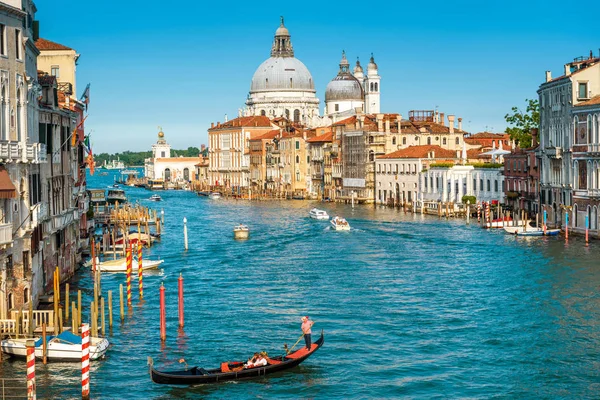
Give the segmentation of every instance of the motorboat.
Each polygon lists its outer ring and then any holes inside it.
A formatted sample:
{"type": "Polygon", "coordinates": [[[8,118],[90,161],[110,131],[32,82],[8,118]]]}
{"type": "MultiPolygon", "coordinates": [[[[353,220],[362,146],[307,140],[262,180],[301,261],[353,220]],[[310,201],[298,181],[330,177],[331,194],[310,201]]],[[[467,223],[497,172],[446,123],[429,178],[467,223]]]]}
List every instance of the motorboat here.
{"type": "MultiPolygon", "coordinates": [[[[50,361],[66,361],[81,362],[81,352],[82,340],[80,336],[76,335],[69,331],[65,331],[58,335],[46,337],[46,358],[50,361]]],[[[43,340],[40,336],[33,338],[19,338],[13,339],[11,338],[0,341],[0,345],[3,353],[16,357],[26,357],[27,350],[26,345],[28,340],[35,340],[35,356],[39,359],[43,358],[43,340]]],[[[104,356],[110,344],[106,338],[90,337],[89,356],[90,360],[95,360],[104,356]]]]}
{"type": "Polygon", "coordinates": [[[350,226],[347,221],[344,218],[337,216],[333,218],[332,218],[330,222],[333,229],[337,231],[348,231],[350,230],[350,226]]]}
{"type": "Polygon", "coordinates": [[[521,223],[514,225],[516,226],[507,226],[503,227],[504,231],[510,234],[515,234],[520,231],[523,231],[532,230],[536,229],[535,225],[532,225],[533,221],[526,221],[529,223],[525,224],[526,223],[520,224],[521,223]]]}
{"type": "Polygon", "coordinates": [[[500,218],[494,219],[490,222],[486,222],[484,225],[484,228],[503,228],[508,226],[511,227],[523,227],[524,223],[525,223],[523,220],[515,221],[510,217],[503,217],[505,218],[500,218]]]}
{"type": "Polygon", "coordinates": [[[234,381],[252,378],[258,378],[273,373],[284,371],[295,367],[307,359],[324,345],[324,335],[322,331],[320,338],[311,345],[310,350],[304,347],[288,354],[271,358],[267,356],[267,365],[248,368],[244,367],[244,361],[229,362],[231,361],[222,362],[218,368],[210,369],[206,369],[196,366],[184,370],[170,371],[160,371],[155,369],[152,358],[148,357],[148,363],[150,371],[151,380],[156,383],[160,384],[181,385],[193,385],[219,383],[225,381],[234,381]]]}
{"type": "Polygon", "coordinates": [[[127,198],[125,194],[124,190],[120,189],[112,188],[114,189],[109,189],[107,195],[107,202],[114,204],[114,203],[118,202],[122,204],[127,202],[127,198]]]}
{"type": "Polygon", "coordinates": [[[328,220],[329,218],[329,216],[327,212],[326,211],[315,208],[311,209],[309,212],[310,219],[311,218],[319,220],[328,220]]]}
{"type": "Polygon", "coordinates": [[[248,226],[241,224],[240,224],[233,228],[234,238],[235,239],[248,239],[249,235],[249,230],[248,226]]]}
{"type": "Polygon", "coordinates": [[[530,230],[524,231],[520,231],[516,232],[517,237],[518,236],[556,236],[560,233],[560,229],[548,229],[544,230],[543,228],[535,228],[530,230]]]}
{"type": "Polygon", "coordinates": [[[220,193],[216,192],[212,192],[211,194],[210,192],[209,198],[214,199],[221,199],[221,197],[222,197],[220,193]]]}
{"type": "Polygon", "coordinates": [[[156,194],[154,194],[148,199],[151,201],[161,201],[163,200],[160,195],[156,194]]]}
{"type": "MultiPolygon", "coordinates": [[[[122,258],[114,260],[100,261],[96,256],[96,267],[102,272],[109,272],[118,273],[127,271],[127,263],[125,258],[122,258]]],[[[147,270],[156,269],[164,262],[164,260],[160,260],[142,259],[142,267],[143,271],[147,270]]],[[[138,262],[137,258],[133,257],[132,260],[132,271],[137,273],[138,269],[138,262]]],[[[83,265],[91,267],[92,266],[91,259],[83,265]]]]}

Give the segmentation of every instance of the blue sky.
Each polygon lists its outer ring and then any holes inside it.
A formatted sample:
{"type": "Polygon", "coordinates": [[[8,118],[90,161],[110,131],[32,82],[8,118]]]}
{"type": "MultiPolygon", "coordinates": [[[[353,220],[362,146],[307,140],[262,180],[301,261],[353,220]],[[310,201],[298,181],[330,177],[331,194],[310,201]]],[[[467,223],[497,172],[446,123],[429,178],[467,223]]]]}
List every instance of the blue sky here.
{"type": "Polygon", "coordinates": [[[145,0],[92,0],[77,2],[62,0],[37,0],[37,18],[40,22],[40,36],[76,49],[81,55],[78,66],[77,85],[80,92],[91,82],[90,108],[85,130],[92,131],[93,152],[147,151],[156,140],[157,126],[162,126],[169,142],[175,149],[207,143],[207,130],[211,122],[223,121],[225,113],[232,119],[244,104],[255,69],[269,56],[274,33],[282,14],[292,37],[295,55],[311,70],[323,111],[325,86],[337,74],[341,51],[345,50],[352,64],[358,55],[364,66],[373,52],[382,77],[381,92],[382,112],[396,112],[407,116],[409,110],[434,109],[463,118],[463,129],[473,132],[484,130],[503,131],[506,127],[503,116],[515,105],[525,105],[525,98],[534,98],[547,69],[559,77],[566,62],[600,48],[600,38],[590,18],[600,7],[596,1],[579,1],[576,8],[558,1],[448,2],[444,1],[410,2],[306,2],[211,2],[182,0],[171,3],[145,0]]]}

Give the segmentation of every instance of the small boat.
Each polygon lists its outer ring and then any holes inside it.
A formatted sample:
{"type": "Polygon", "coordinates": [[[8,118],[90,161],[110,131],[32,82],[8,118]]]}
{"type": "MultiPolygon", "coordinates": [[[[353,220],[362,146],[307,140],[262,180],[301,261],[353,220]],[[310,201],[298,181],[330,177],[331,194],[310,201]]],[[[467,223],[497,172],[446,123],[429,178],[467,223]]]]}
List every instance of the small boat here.
{"type": "Polygon", "coordinates": [[[163,200],[160,195],[156,194],[154,194],[148,199],[151,201],[161,201],[163,200]]]}
{"type": "Polygon", "coordinates": [[[212,192],[211,194],[210,192],[209,198],[214,199],[221,199],[221,197],[222,197],[220,193],[216,192],[212,192]]]}
{"type": "Polygon", "coordinates": [[[108,190],[107,196],[106,198],[109,203],[113,204],[118,201],[120,204],[125,203],[127,202],[127,198],[124,191],[121,189],[114,189],[114,188],[108,190]]]}
{"type": "Polygon", "coordinates": [[[233,231],[234,235],[234,239],[248,239],[249,235],[249,230],[248,226],[241,224],[237,225],[239,226],[234,227],[233,231]]]}
{"type": "MultiPolygon", "coordinates": [[[[102,272],[111,272],[115,273],[127,271],[127,266],[126,259],[122,258],[114,260],[109,260],[101,262],[99,260],[96,256],[96,265],[100,270],[102,272]]],[[[163,260],[150,260],[142,259],[142,267],[143,271],[155,269],[165,261],[163,260]]],[[[136,258],[132,258],[132,271],[137,273],[138,269],[138,262],[136,258]]],[[[87,267],[92,267],[91,259],[89,260],[83,265],[87,267]]]]}
{"type": "Polygon", "coordinates": [[[484,225],[484,228],[502,228],[508,226],[518,226],[522,227],[524,225],[524,221],[523,220],[515,221],[510,217],[503,217],[505,218],[500,218],[494,219],[490,222],[486,222],[484,225]]]}
{"type": "MultiPolygon", "coordinates": [[[[46,357],[49,361],[66,361],[81,362],[81,337],[69,331],[65,331],[58,335],[54,336],[47,336],[46,357]]],[[[26,342],[33,339],[21,338],[17,339],[6,339],[1,341],[0,345],[4,353],[17,357],[26,357],[26,342]]],[[[106,338],[90,337],[89,355],[91,360],[95,360],[104,356],[110,344],[106,338]]],[[[43,358],[43,345],[41,337],[35,337],[35,356],[40,359],[43,358]]]]}
{"type": "Polygon", "coordinates": [[[320,338],[312,344],[310,350],[303,348],[292,353],[271,358],[267,357],[267,365],[251,368],[243,368],[244,361],[232,362],[224,362],[217,368],[207,370],[196,366],[182,370],[168,371],[159,371],[154,368],[154,364],[152,358],[148,356],[148,364],[152,381],[159,384],[182,385],[188,385],[209,384],[227,381],[233,381],[251,378],[255,378],[290,369],[295,367],[307,359],[319,349],[324,344],[324,335],[322,331],[320,338]]]}
{"type": "Polygon", "coordinates": [[[337,231],[346,231],[350,230],[350,226],[347,221],[344,218],[337,216],[330,220],[333,229],[337,231]]]}
{"type": "Polygon", "coordinates": [[[520,231],[532,230],[537,228],[531,224],[534,222],[530,221],[529,220],[527,224],[519,224],[515,226],[507,226],[503,227],[504,231],[510,234],[515,234],[520,231]]]}
{"type": "Polygon", "coordinates": [[[328,220],[329,218],[329,216],[327,212],[326,211],[315,208],[311,209],[309,212],[310,219],[311,218],[319,220],[328,220]]]}
{"type": "Polygon", "coordinates": [[[524,231],[520,231],[516,232],[517,237],[518,236],[556,236],[560,233],[560,229],[547,229],[546,228],[545,233],[543,228],[535,228],[530,230],[524,231]]]}

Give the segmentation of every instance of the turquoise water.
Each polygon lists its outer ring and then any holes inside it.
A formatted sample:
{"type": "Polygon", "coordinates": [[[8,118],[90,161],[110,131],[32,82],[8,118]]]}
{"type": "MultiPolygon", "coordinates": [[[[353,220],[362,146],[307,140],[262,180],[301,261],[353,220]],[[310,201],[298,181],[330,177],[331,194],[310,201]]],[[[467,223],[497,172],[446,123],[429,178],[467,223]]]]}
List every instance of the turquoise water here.
{"type": "MultiPolygon", "coordinates": [[[[190,192],[162,192],[163,203],[147,202],[150,192],[137,188],[126,188],[129,198],[150,206],[165,208],[165,231],[162,238],[144,257],[165,259],[164,273],[145,277],[145,302],[139,303],[135,284],[133,309],[122,326],[116,317],[107,359],[92,364],[91,384],[92,396],[99,399],[132,398],[336,398],[595,398],[599,391],[600,277],[597,242],[586,247],[580,238],[571,238],[566,246],[563,238],[516,238],[497,231],[489,232],[461,220],[449,221],[384,208],[323,204],[318,207],[347,218],[353,229],[349,232],[332,232],[326,223],[308,219],[308,210],[317,203],[299,201],[281,202],[250,202],[201,198],[190,192]],[[296,370],[258,380],[197,387],[172,387],[151,383],[146,364],[147,355],[153,357],[158,368],[179,368],[182,356],[190,366],[215,367],[222,361],[244,359],[259,349],[278,355],[284,343],[293,344],[300,335],[300,316],[309,314],[316,322],[312,334],[325,330],[326,345],[296,370]],[[163,281],[167,292],[167,342],[162,346],[159,337],[158,288],[163,281]],[[185,280],[186,327],[180,333],[177,326],[177,279],[181,271],[185,280]],[[242,221],[252,228],[249,241],[233,241],[231,228],[242,221]],[[183,251],[183,216],[188,218],[189,251],[183,251]]],[[[78,366],[38,364],[38,398],[76,398],[80,392],[78,366]]],[[[2,376],[24,376],[24,362],[2,362],[0,368],[2,376]]],[[[89,271],[82,269],[73,283],[85,289],[89,305],[92,283],[89,271]]],[[[103,289],[116,292],[125,275],[103,275],[103,289]]],[[[90,187],[104,187],[114,179],[110,176],[90,178],[90,187]]]]}

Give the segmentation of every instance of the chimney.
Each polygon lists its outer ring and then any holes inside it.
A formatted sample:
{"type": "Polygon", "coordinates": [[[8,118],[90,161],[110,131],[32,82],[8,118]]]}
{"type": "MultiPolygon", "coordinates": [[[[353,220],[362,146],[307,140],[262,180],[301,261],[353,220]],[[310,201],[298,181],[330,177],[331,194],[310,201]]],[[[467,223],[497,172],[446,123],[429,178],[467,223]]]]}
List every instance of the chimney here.
{"type": "Polygon", "coordinates": [[[564,69],[564,75],[567,76],[571,75],[571,65],[569,64],[565,64],[564,69]]]}
{"type": "Polygon", "coordinates": [[[545,72],[546,78],[546,82],[548,82],[552,80],[552,76],[551,71],[547,71],[545,72]]]}
{"type": "Polygon", "coordinates": [[[359,125],[359,129],[362,129],[364,125],[364,117],[365,119],[364,115],[359,115],[358,117],[359,125]]]}
{"type": "Polygon", "coordinates": [[[439,111],[435,111],[434,116],[434,121],[435,123],[439,123],[439,111]]]}
{"type": "Polygon", "coordinates": [[[439,113],[438,123],[439,123],[443,126],[445,126],[445,122],[444,118],[445,114],[443,113],[439,113]]]}
{"type": "Polygon", "coordinates": [[[355,128],[356,130],[360,129],[360,122],[359,118],[356,118],[355,123],[355,128]]]}
{"type": "Polygon", "coordinates": [[[389,119],[385,121],[385,131],[386,133],[390,133],[390,121],[389,119]]]}
{"type": "Polygon", "coordinates": [[[397,123],[398,127],[397,129],[399,134],[401,134],[401,126],[402,116],[400,113],[397,118],[397,123]]]}
{"type": "Polygon", "coordinates": [[[206,145],[205,144],[201,144],[201,152],[202,152],[206,149],[206,145]]]}
{"type": "Polygon", "coordinates": [[[376,114],[376,118],[378,130],[378,132],[383,132],[383,114],[376,114]]]}
{"type": "Polygon", "coordinates": [[[534,147],[538,145],[539,144],[538,139],[538,128],[533,128],[531,129],[532,143],[532,147],[534,147]]]}
{"type": "Polygon", "coordinates": [[[211,129],[214,128],[215,125],[214,122],[211,122],[211,129]]]}
{"type": "Polygon", "coordinates": [[[226,113],[225,115],[224,120],[225,123],[228,122],[228,118],[226,113]]]}
{"type": "Polygon", "coordinates": [[[431,157],[430,158],[434,159],[435,157],[435,152],[433,149],[431,152],[431,157]]]}
{"type": "Polygon", "coordinates": [[[242,108],[238,109],[238,118],[241,118],[242,116],[242,109],[240,109],[242,108]]]}
{"type": "Polygon", "coordinates": [[[449,133],[452,134],[454,133],[454,126],[455,116],[453,115],[448,115],[449,129],[449,133]]]}
{"type": "Polygon", "coordinates": [[[458,130],[461,130],[462,132],[462,118],[458,118],[458,130]]]}

